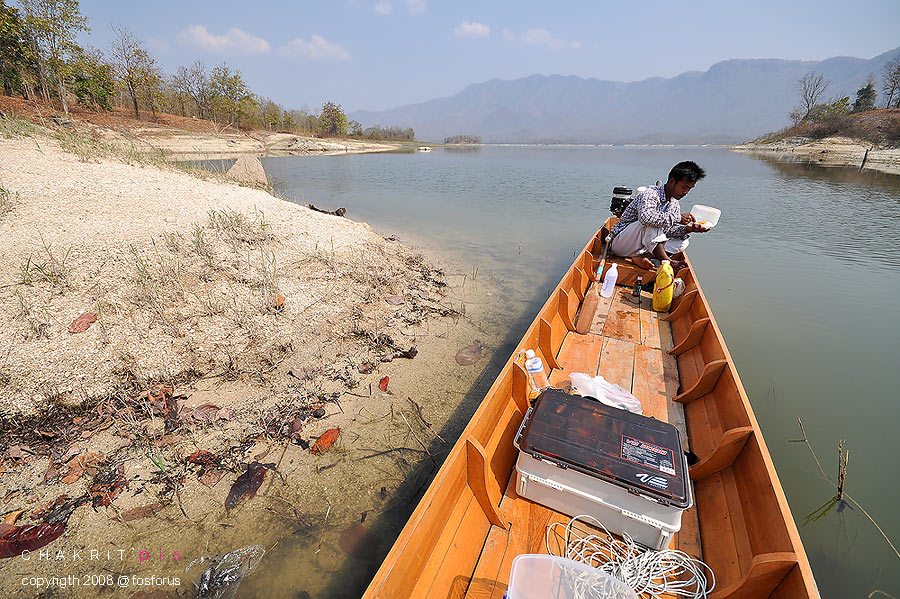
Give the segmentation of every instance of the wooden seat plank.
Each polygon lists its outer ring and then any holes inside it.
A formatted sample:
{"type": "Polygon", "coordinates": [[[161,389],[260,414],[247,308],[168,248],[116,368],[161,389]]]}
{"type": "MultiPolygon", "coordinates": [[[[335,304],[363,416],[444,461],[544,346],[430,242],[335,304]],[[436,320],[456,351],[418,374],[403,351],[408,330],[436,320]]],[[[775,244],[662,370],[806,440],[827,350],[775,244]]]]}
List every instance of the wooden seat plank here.
{"type": "Polygon", "coordinates": [[[595,376],[596,374],[604,339],[598,335],[590,334],[580,335],[576,333],[569,333],[565,338],[556,359],[561,368],[551,371],[549,379],[551,385],[560,389],[571,373],[580,372],[595,376]]]}

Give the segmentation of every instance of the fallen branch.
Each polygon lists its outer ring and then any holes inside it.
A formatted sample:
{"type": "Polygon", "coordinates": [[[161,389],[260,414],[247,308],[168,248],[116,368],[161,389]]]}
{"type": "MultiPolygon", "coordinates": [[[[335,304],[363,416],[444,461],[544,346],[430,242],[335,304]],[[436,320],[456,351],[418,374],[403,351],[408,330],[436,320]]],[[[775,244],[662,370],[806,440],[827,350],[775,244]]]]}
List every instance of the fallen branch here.
{"type": "Polygon", "coordinates": [[[308,208],[314,211],[325,214],[341,217],[345,216],[346,210],[344,207],[340,207],[334,211],[330,211],[319,208],[314,205],[310,203],[308,204],[308,208]]]}

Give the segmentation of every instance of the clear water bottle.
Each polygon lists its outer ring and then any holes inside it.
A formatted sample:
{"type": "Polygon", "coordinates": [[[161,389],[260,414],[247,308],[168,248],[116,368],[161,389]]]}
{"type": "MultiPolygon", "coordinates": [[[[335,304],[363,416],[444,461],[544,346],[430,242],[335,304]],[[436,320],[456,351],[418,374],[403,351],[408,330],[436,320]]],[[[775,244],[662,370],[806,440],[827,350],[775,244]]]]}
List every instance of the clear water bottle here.
{"type": "Polygon", "coordinates": [[[528,348],[526,355],[525,367],[533,386],[531,398],[537,397],[542,390],[550,386],[543,364],[540,358],[536,356],[534,350],[528,348]]]}
{"type": "Polygon", "coordinates": [[[613,263],[610,268],[606,271],[600,292],[600,295],[607,298],[612,296],[613,292],[618,276],[617,263],[613,263]]]}

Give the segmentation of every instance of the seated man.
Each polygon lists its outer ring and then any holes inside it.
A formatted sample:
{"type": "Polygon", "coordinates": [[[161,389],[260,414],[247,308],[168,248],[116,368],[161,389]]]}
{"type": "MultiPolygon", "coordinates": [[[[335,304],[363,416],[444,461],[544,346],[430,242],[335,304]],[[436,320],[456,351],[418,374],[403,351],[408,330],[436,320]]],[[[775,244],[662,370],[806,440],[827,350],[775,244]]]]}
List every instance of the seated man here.
{"type": "Polygon", "coordinates": [[[612,232],[614,236],[610,248],[613,254],[624,257],[631,257],[636,266],[647,269],[654,269],[650,256],[663,260],[672,260],[675,272],[684,266],[682,251],[688,246],[690,233],[709,230],[695,223],[692,214],[681,213],[679,200],[685,196],[705,174],[704,170],[692,161],[683,161],[673,167],[665,184],[648,188],[637,195],[626,208],[612,232]]]}

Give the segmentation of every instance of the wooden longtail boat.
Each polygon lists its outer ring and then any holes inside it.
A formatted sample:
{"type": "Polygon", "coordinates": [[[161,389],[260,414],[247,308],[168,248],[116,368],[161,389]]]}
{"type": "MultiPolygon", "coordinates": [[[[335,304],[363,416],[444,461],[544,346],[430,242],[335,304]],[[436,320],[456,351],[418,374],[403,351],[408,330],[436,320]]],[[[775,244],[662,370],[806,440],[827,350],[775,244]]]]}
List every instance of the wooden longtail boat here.
{"type": "Polygon", "coordinates": [[[705,561],[715,573],[716,584],[712,599],[767,598],[777,599],[819,597],[808,559],[753,411],[690,262],[679,274],[687,286],[668,314],[654,313],[646,291],[637,305],[629,295],[637,276],[650,274],[624,259],[607,258],[619,263],[619,284],[612,298],[601,300],[588,335],[575,334],[575,317],[590,285],[603,275],[596,273],[606,233],[617,221],[612,217],[585,246],[530,326],[448,456],[367,589],[364,598],[502,598],[506,590],[513,558],[522,553],[546,553],[545,534],[548,524],[569,521],[569,517],[516,495],[514,470],[517,453],[512,441],[528,407],[526,371],[514,360],[519,351],[533,347],[550,371],[551,384],[560,385],[571,372],[598,373],[630,390],[642,402],[644,415],[671,422],[687,432],[687,446],[700,458],[688,469],[694,488],[695,506],[684,512],[681,527],[671,546],[705,561]]]}

